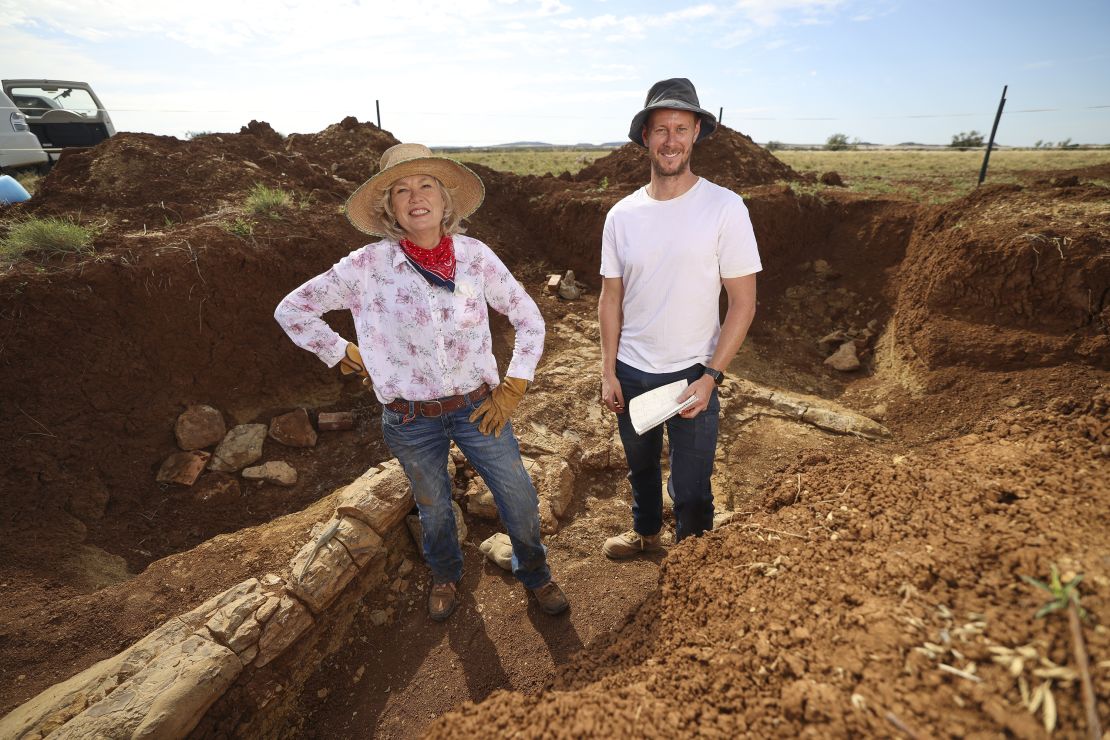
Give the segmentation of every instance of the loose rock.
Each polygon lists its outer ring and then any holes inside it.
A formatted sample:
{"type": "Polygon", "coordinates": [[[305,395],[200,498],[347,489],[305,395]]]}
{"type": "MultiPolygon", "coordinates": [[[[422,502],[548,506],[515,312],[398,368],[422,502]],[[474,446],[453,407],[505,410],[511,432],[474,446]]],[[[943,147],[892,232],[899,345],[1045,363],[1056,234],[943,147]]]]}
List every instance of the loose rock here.
{"type": "Polygon", "coordinates": [[[183,450],[193,450],[215,445],[223,439],[226,433],[226,426],[221,413],[216,409],[207,405],[194,405],[187,408],[177,419],[175,425],[175,436],[179,447],[183,450]]]}
{"type": "Polygon", "coordinates": [[[481,543],[479,549],[489,560],[502,569],[512,572],[512,547],[510,537],[505,533],[496,533],[481,543]]]}
{"type": "Polygon", "coordinates": [[[211,470],[223,472],[235,472],[257,461],[262,457],[263,445],[267,430],[266,424],[242,424],[231,429],[217,447],[209,464],[211,470]]]}
{"type": "Polygon", "coordinates": [[[581,297],[584,286],[580,283],[576,282],[573,270],[568,270],[563,277],[558,286],[558,296],[566,300],[575,300],[581,297]]]}
{"type": "Polygon", "coordinates": [[[354,428],[355,423],[354,414],[351,412],[323,412],[318,415],[318,426],[321,431],[333,431],[350,430],[354,428]]]}
{"type": "Polygon", "coordinates": [[[297,481],[298,477],[296,469],[284,461],[271,461],[259,466],[243,469],[242,476],[248,480],[255,480],[273,483],[284,486],[293,486],[297,481]]]}
{"type": "Polygon", "coordinates": [[[467,513],[484,519],[495,520],[500,517],[492,494],[484,482],[479,478],[473,478],[466,493],[467,513]]]}
{"type": "Polygon", "coordinates": [[[176,483],[188,486],[192,485],[203,471],[211,456],[210,453],[198,450],[174,453],[163,462],[156,476],[157,483],[176,483]]]}
{"type": "Polygon", "coordinates": [[[269,429],[269,436],[276,441],[284,445],[294,447],[315,447],[317,440],[317,433],[313,428],[307,412],[303,407],[294,411],[275,417],[271,421],[269,429]]]}
{"type": "Polygon", "coordinates": [[[842,343],[838,351],[825,360],[824,364],[828,365],[839,371],[847,372],[859,369],[861,365],[857,355],[856,345],[854,341],[849,341],[842,343]]]}

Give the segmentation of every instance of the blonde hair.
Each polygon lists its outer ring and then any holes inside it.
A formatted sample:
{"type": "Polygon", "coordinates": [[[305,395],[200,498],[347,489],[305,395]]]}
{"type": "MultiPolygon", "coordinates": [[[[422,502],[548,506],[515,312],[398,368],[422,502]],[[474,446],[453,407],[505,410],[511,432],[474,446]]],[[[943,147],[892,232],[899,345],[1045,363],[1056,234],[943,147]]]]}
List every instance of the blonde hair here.
{"type": "MultiPolygon", "coordinates": [[[[373,217],[381,224],[382,230],[388,238],[397,241],[405,237],[405,232],[399,224],[394,213],[391,200],[392,184],[383,191],[378,202],[372,208],[373,217]]],[[[436,182],[444,202],[444,213],[441,225],[444,236],[465,233],[465,229],[461,224],[462,219],[455,210],[452,196],[450,190],[437,178],[430,176],[436,182]]]]}

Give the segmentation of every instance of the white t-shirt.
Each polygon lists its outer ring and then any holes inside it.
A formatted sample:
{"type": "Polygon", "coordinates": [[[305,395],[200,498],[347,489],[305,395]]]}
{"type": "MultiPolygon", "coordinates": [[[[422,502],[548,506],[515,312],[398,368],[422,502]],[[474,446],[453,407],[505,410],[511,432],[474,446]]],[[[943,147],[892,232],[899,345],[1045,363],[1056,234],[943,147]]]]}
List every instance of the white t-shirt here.
{"type": "Polygon", "coordinates": [[[762,268],[752,225],[742,197],[701,177],[691,189],[677,198],[661,201],[652,199],[643,187],[617,203],[607,214],[603,234],[601,268],[602,277],[623,279],[623,321],[616,359],[648,373],[668,373],[710,360],[720,335],[719,300],[723,278],[739,277],[759,272],[762,268]]]}

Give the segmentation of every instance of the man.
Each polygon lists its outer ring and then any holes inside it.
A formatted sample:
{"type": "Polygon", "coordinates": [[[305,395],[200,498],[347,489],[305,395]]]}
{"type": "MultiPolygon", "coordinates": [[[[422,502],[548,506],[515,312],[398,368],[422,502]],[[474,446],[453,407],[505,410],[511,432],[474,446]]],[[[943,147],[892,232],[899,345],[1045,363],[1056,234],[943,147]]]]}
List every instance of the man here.
{"type": "Polygon", "coordinates": [[[628,138],[646,148],[652,169],[649,184],[620,201],[608,212],[603,233],[599,311],[602,357],[602,403],[617,415],[619,430],[625,450],[634,500],[632,530],[605,540],[603,553],[617,560],[660,549],[662,518],[661,456],[664,426],[637,435],[627,412],[627,403],[642,393],[684,378],[690,383],[678,401],[697,396],[688,408],[665,423],[670,443],[670,477],[667,489],[674,503],[676,541],[712,529],[713,501],[710,482],[717,440],[719,405],[716,388],[745,338],[756,309],[756,273],[762,269],[752,226],[741,197],[692,173],[689,164],[695,142],[713,133],[717,120],[700,106],[693,84],[685,78],[662,80],[651,87],[643,109],[633,118],[628,138]],[[720,324],[718,303],[722,285],[727,294],[728,306],[724,324],[720,324]]]}

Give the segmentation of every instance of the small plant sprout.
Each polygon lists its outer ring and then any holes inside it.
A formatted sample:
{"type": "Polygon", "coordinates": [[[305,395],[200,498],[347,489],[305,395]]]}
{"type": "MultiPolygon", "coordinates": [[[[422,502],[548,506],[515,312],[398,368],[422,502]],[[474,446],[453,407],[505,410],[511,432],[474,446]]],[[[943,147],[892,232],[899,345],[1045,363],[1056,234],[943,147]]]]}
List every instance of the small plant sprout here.
{"type": "Polygon", "coordinates": [[[1081,618],[1086,618],[1086,613],[1079,605],[1078,585],[1084,576],[1080,573],[1066,583],[1062,583],[1060,574],[1056,564],[1051,564],[1050,569],[1050,576],[1047,583],[1024,575],[1020,578],[1030,585],[1048,592],[1052,597],[1049,601],[1042,605],[1035,614],[1033,618],[1041,618],[1053,612],[1067,609],[1070,602],[1074,599],[1081,618]]]}
{"type": "Polygon", "coordinates": [[[253,236],[253,230],[254,226],[252,222],[246,219],[241,218],[237,218],[230,222],[222,225],[225,231],[235,236],[246,239],[253,236]]]}
{"type": "MultiPolygon", "coordinates": [[[[1090,675],[1089,662],[1082,631],[1081,619],[1086,618],[1087,614],[1079,604],[1078,584],[1082,581],[1082,574],[1078,574],[1064,583],[1056,565],[1052,564],[1050,568],[1050,575],[1047,582],[1022,575],[1023,580],[1034,587],[1048,592],[1052,598],[1041,606],[1035,614],[1033,618],[1041,618],[1058,611],[1067,611],[1072,640],[1073,654],[1081,681],[1083,702],[1086,715],[1089,738],[1099,740],[1102,735],[1093,686],[1090,675]]],[[[1051,730],[1046,708],[1045,725],[1047,731],[1051,730]]],[[[1054,716],[1051,724],[1055,724],[1054,716]]]]}

